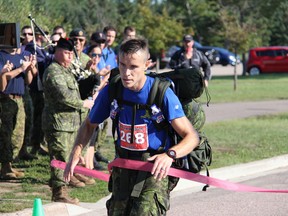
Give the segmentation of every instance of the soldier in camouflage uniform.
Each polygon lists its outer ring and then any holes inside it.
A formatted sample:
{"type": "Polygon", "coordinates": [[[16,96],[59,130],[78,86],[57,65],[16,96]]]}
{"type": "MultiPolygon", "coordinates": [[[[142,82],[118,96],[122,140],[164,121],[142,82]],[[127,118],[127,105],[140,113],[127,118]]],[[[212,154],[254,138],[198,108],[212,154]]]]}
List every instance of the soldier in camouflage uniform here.
{"type": "MultiPolygon", "coordinates": [[[[50,159],[56,159],[64,162],[68,161],[68,156],[74,141],[75,135],[80,125],[80,111],[82,107],[91,108],[93,104],[93,100],[81,100],[77,83],[74,76],[71,72],[70,68],[73,57],[73,52],[74,42],[70,39],[68,40],[61,38],[56,46],[54,62],[45,70],[43,77],[43,83],[45,98],[45,105],[42,118],[42,126],[48,145],[50,159]]],[[[66,184],[63,180],[63,172],[55,168],[51,168],[51,175],[49,183],[50,187],[52,187],[52,201],[70,203],[79,203],[77,198],[73,199],[68,196],[67,191],[66,184]]]]}
{"type": "Polygon", "coordinates": [[[86,146],[96,126],[111,115],[112,118],[118,116],[116,150],[118,157],[128,159],[148,161],[155,162],[151,172],[137,171],[119,168],[113,168],[109,184],[109,189],[112,193],[111,199],[106,203],[108,211],[108,215],[165,215],[169,208],[170,186],[170,178],[167,176],[173,161],[177,158],[183,157],[189,153],[198,145],[199,141],[198,134],[184,114],[180,101],[169,87],[165,93],[163,107],[159,108],[154,105],[151,106],[151,115],[146,115],[146,110],[140,109],[136,111],[131,104],[145,104],[148,99],[150,91],[154,82],[154,78],[146,76],[144,72],[150,63],[149,59],[149,53],[147,41],[143,39],[133,39],[125,41],[121,46],[119,53],[119,67],[121,79],[123,86],[122,99],[128,103],[119,107],[114,100],[112,104],[109,98],[109,85],[102,90],[97,97],[94,105],[88,117],[82,125],[78,133],[69,161],[64,172],[64,179],[68,182],[73,174],[74,168],[79,162],[82,149],[86,146]],[[161,121],[165,118],[171,122],[171,126],[184,138],[176,145],[172,146],[172,142],[166,130],[157,130],[152,120],[157,116],[157,120],[161,121]],[[130,134],[134,131],[133,136],[130,134]]]}
{"type": "Polygon", "coordinates": [[[6,179],[16,179],[24,176],[25,173],[12,169],[12,162],[18,155],[23,143],[25,122],[25,114],[23,102],[23,97],[25,90],[25,80],[27,84],[29,84],[38,71],[35,66],[36,62],[36,57],[30,56],[26,61],[23,55],[17,54],[17,49],[9,49],[0,51],[0,75],[1,79],[0,100],[0,146],[1,178],[6,179]]]}

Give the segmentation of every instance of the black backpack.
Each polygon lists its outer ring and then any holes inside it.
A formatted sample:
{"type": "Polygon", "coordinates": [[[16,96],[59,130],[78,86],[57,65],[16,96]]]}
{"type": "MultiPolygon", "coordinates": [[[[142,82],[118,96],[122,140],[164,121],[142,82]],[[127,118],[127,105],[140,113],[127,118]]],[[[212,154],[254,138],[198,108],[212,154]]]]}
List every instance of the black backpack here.
{"type": "MultiPolygon", "coordinates": [[[[177,74],[175,76],[169,73],[164,73],[159,76],[152,74],[155,79],[152,87],[150,91],[148,100],[147,104],[137,104],[126,101],[122,99],[123,86],[121,81],[120,74],[113,77],[109,84],[109,97],[111,104],[113,100],[117,101],[118,105],[124,104],[133,106],[137,109],[145,109],[149,112],[151,112],[151,107],[154,103],[157,107],[161,108],[165,92],[170,87],[176,91],[176,95],[179,97],[177,94],[177,88],[179,93],[185,90],[181,86],[181,81],[185,77],[182,75],[178,77],[178,82],[175,78],[177,74]],[[176,85],[174,86],[170,79],[172,79],[176,80],[176,85]],[[170,77],[167,79],[165,76],[168,74],[170,77]]],[[[212,159],[212,151],[207,138],[203,133],[199,133],[200,143],[195,149],[184,158],[178,160],[175,167],[182,169],[190,171],[194,173],[199,173],[204,166],[207,172],[207,176],[209,176],[208,166],[210,166],[212,159]]],[[[155,127],[159,130],[166,130],[172,140],[176,145],[181,139],[181,137],[177,135],[170,125],[169,121],[163,121],[158,124],[155,120],[154,123],[155,127]]],[[[203,92],[203,85],[198,83],[194,79],[193,83],[199,87],[193,88],[197,90],[193,97],[199,97],[203,92]],[[198,86],[202,85],[202,89],[198,86]]],[[[112,133],[115,141],[114,135],[119,120],[117,116],[116,118],[112,119],[112,133]]],[[[187,93],[182,96],[182,100],[188,100],[192,95],[192,93],[187,93]]],[[[193,73],[192,69],[185,69],[185,74],[190,70],[190,73],[193,73]]],[[[134,134],[133,129],[133,122],[131,134],[134,134]]],[[[209,186],[207,185],[202,189],[205,190],[209,186]]],[[[133,141],[131,138],[131,144],[133,141]]]]}

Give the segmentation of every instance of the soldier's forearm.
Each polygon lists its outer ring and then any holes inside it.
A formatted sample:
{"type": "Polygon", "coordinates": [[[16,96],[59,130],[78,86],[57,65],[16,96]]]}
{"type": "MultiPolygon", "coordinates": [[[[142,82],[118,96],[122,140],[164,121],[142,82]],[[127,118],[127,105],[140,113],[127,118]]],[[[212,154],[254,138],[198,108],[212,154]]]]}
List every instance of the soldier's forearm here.
{"type": "Polygon", "coordinates": [[[86,146],[91,138],[95,128],[99,125],[95,124],[91,124],[88,118],[82,123],[82,124],[78,131],[78,132],[73,149],[73,151],[79,149],[79,148],[82,149],[86,146]]]}

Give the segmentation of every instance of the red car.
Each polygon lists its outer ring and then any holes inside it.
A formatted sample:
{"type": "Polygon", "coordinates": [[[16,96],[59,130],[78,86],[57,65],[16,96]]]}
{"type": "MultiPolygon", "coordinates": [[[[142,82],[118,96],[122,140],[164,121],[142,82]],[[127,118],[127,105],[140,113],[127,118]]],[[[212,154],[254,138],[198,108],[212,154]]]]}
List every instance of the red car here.
{"type": "Polygon", "coordinates": [[[250,49],[249,54],[249,56],[246,67],[249,74],[252,75],[257,75],[261,73],[274,72],[288,72],[288,46],[272,46],[270,47],[259,47],[250,49]]]}

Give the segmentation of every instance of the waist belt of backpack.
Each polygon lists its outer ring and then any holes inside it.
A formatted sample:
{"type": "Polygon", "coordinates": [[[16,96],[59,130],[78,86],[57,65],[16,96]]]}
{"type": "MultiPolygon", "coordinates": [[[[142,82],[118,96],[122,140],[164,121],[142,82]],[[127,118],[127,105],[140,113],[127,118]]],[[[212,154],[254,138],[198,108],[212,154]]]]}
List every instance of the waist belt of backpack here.
{"type": "MultiPolygon", "coordinates": [[[[118,154],[120,158],[125,158],[135,160],[147,161],[147,158],[156,154],[163,153],[164,149],[161,145],[158,150],[148,150],[144,152],[129,151],[120,147],[116,147],[117,154],[118,154]]],[[[145,183],[146,178],[149,173],[144,171],[138,171],[136,182],[134,186],[130,196],[136,198],[140,196],[142,190],[145,183]]],[[[123,170],[123,172],[120,178],[120,185],[127,184],[129,181],[129,173],[128,175],[129,170],[123,170]]],[[[120,189],[121,190],[121,194],[122,194],[126,193],[120,189]]]]}

